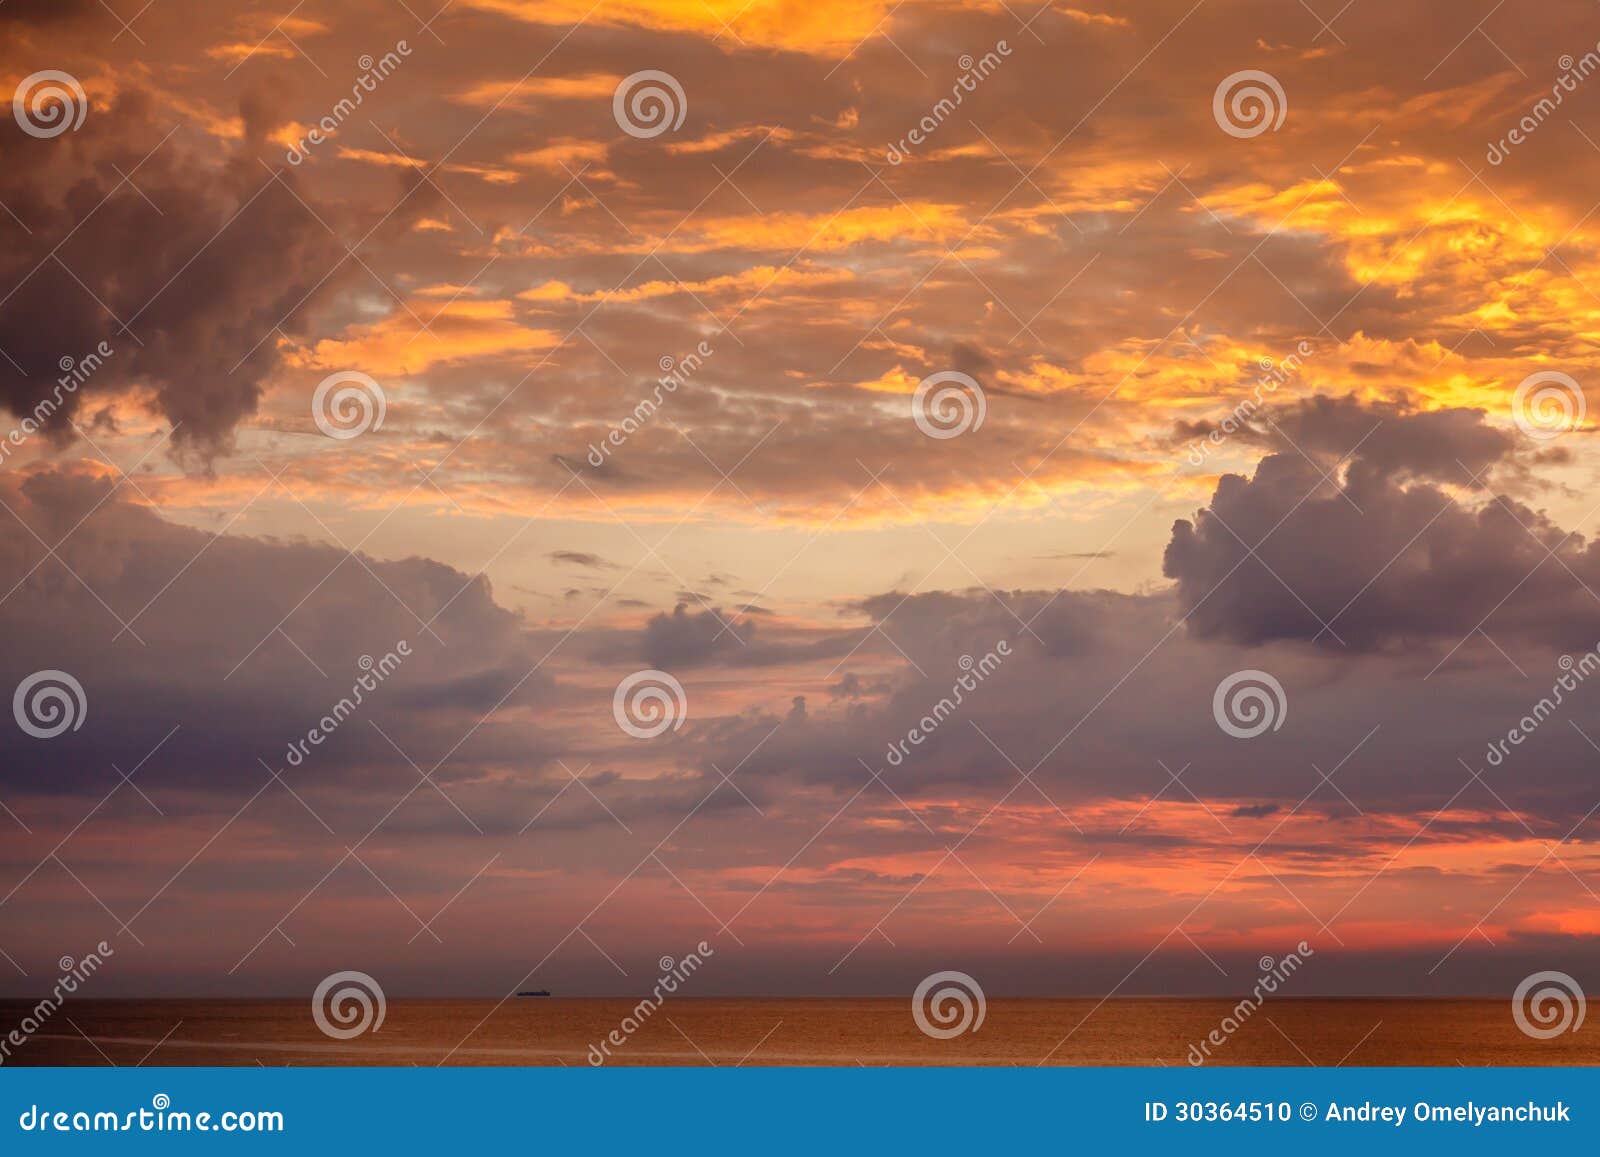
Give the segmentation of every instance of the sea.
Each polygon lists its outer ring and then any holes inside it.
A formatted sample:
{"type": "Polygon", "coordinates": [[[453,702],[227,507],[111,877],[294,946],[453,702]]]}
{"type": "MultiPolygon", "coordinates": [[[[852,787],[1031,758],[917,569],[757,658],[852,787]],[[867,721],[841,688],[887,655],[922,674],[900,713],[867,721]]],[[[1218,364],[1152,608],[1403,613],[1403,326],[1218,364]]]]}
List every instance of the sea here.
{"type": "Polygon", "coordinates": [[[1270,1000],[1240,1019],[1233,1001],[1209,999],[993,999],[955,1025],[932,1023],[905,999],[667,999],[657,1008],[622,999],[525,997],[505,999],[390,999],[378,1014],[341,1024],[321,1018],[339,1037],[324,1031],[309,1001],[295,1000],[68,1000],[15,1042],[4,1035],[33,1015],[27,1001],[0,1001],[0,1064],[82,1066],[424,1066],[748,1065],[781,1066],[969,1065],[1178,1066],[1600,1065],[1600,1031],[1565,1031],[1543,1040],[1522,1030],[1507,1000],[1395,999],[1270,1000]]]}

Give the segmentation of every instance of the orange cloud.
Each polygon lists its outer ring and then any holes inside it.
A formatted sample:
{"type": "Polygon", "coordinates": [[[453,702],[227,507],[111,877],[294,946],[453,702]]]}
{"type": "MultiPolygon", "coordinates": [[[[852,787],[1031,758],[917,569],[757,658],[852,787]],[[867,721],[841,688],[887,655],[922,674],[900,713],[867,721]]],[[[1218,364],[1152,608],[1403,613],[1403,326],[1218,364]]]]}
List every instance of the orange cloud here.
{"type": "Polygon", "coordinates": [[[477,107],[499,107],[526,108],[546,100],[589,100],[603,98],[610,99],[621,77],[600,71],[566,76],[532,76],[518,80],[484,81],[450,98],[459,103],[477,107]]]}
{"type": "Polygon", "coordinates": [[[907,240],[949,242],[960,240],[971,227],[961,205],[924,202],[898,202],[892,205],[853,208],[830,214],[786,212],[716,218],[698,224],[693,231],[706,247],[752,250],[785,250],[836,251],[871,241],[886,242],[907,240]]]}
{"type": "MultiPolygon", "coordinates": [[[[380,166],[419,169],[429,169],[429,163],[414,157],[379,150],[363,149],[340,146],[337,155],[342,159],[380,166]]],[[[508,184],[517,182],[521,177],[515,171],[497,166],[447,162],[442,166],[445,171],[475,176],[492,184],[508,184]]]]}
{"type": "Polygon", "coordinates": [[[518,299],[533,302],[581,301],[637,302],[683,294],[703,297],[731,293],[746,295],[760,294],[762,299],[777,300],[786,297],[784,290],[835,285],[854,281],[854,274],[848,270],[820,268],[779,267],[761,265],[732,274],[698,280],[654,280],[625,289],[579,293],[563,282],[551,281],[517,294],[518,299]]]}
{"type": "Polygon", "coordinates": [[[526,327],[515,320],[511,303],[504,301],[457,300],[436,310],[433,304],[420,299],[416,310],[398,310],[377,323],[353,327],[341,338],[323,340],[299,355],[298,364],[317,369],[357,368],[378,377],[412,375],[434,367],[511,354],[539,352],[555,347],[561,336],[549,330],[526,327]]]}
{"type": "Polygon", "coordinates": [[[809,53],[842,54],[872,35],[885,33],[893,5],[882,0],[619,0],[596,6],[585,0],[466,0],[471,6],[541,25],[570,26],[584,21],[705,35],[735,48],[742,43],[809,53]]]}
{"type": "MultiPolygon", "coordinates": [[[[609,146],[604,142],[562,137],[553,140],[539,148],[515,153],[506,159],[511,164],[576,174],[586,166],[606,162],[609,146]]],[[[609,177],[609,173],[591,170],[583,174],[586,179],[609,177]]]]}

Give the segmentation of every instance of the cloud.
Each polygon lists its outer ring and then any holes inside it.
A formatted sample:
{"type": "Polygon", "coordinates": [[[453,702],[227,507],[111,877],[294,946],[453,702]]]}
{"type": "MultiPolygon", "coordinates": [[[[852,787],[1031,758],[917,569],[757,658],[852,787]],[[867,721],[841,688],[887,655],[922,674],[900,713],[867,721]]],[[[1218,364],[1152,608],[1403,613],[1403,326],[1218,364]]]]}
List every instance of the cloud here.
{"type": "Polygon", "coordinates": [[[1257,441],[1281,453],[1293,453],[1297,448],[1324,461],[1337,460],[1354,451],[1355,468],[1387,478],[1400,477],[1427,479],[1459,487],[1468,486],[1491,466],[1507,461],[1517,446],[1513,432],[1489,425],[1483,409],[1449,408],[1422,410],[1407,409],[1404,401],[1365,405],[1353,398],[1318,395],[1281,409],[1255,427],[1257,441]]]}
{"type": "Polygon", "coordinates": [[[344,250],[318,215],[338,217],[289,170],[276,170],[255,160],[268,125],[254,96],[240,103],[245,133],[236,152],[219,154],[137,88],[109,94],[90,84],[91,113],[79,131],[49,140],[25,135],[10,117],[0,124],[0,145],[10,159],[0,177],[0,198],[14,213],[0,219],[6,243],[0,250],[0,346],[21,372],[0,374],[0,400],[15,415],[27,414],[54,392],[63,359],[83,359],[104,343],[115,352],[76,392],[67,393],[47,428],[57,440],[71,440],[70,422],[88,398],[134,390],[147,392],[152,408],[173,425],[176,446],[207,458],[226,445],[236,427],[256,412],[264,380],[280,363],[279,334],[307,334],[317,307],[345,285],[352,271],[344,250]],[[128,260],[125,246],[137,238],[138,260],[128,260]]]}
{"type": "Polygon", "coordinates": [[[755,5],[723,5],[724,12],[704,4],[682,4],[669,0],[622,0],[598,10],[577,0],[467,0],[471,6],[532,23],[556,26],[575,26],[587,20],[664,31],[714,35],[732,28],[741,42],[805,52],[826,53],[846,50],[877,33],[891,10],[885,0],[828,0],[799,9],[770,10],[755,5]]]}
{"type": "Polygon", "coordinates": [[[722,613],[714,608],[692,613],[681,601],[672,613],[653,616],[646,625],[641,642],[641,653],[651,666],[666,669],[693,666],[707,662],[720,655],[730,657],[757,641],[757,625],[722,613]]]}
{"type": "Polygon", "coordinates": [[[618,565],[593,553],[569,550],[553,551],[547,556],[552,562],[582,567],[590,569],[619,569],[618,565]]]}
{"type": "MultiPolygon", "coordinates": [[[[112,480],[75,470],[0,479],[0,498],[46,542],[65,541],[56,560],[25,532],[0,540],[0,628],[11,642],[0,662],[0,687],[48,666],[74,672],[87,690],[91,725],[44,746],[7,727],[0,739],[11,803],[104,793],[106,767],[130,767],[157,750],[137,775],[175,822],[214,794],[233,800],[267,782],[290,744],[350,693],[363,654],[381,657],[407,638],[414,652],[289,779],[339,832],[363,830],[388,809],[434,767],[450,803],[423,786],[428,806],[407,805],[388,821],[382,847],[435,849],[421,861],[391,855],[378,870],[407,894],[437,877],[447,833],[514,835],[533,818],[542,842],[565,850],[546,870],[571,878],[634,849],[616,825],[653,831],[695,814],[693,844],[664,853],[731,912],[770,879],[748,864],[778,865],[825,828],[829,838],[767,894],[778,919],[798,919],[815,904],[876,920],[921,875],[919,905],[955,903],[972,882],[936,871],[943,848],[960,839],[969,865],[1008,895],[1036,892],[1041,903],[1094,854],[1101,856],[1091,910],[1111,915],[1137,897],[1167,895],[1161,868],[1205,880],[1272,835],[1264,855],[1306,901],[1332,913],[1427,822],[1438,840],[1490,848],[1516,863],[1527,831],[1497,808],[1439,807],[1459,795],[1465,759],[1528,711],[1529,683],[1479,655],[1428,684],[1408,656],[1365,652],[1331,669],[1324,654],[1299,642],[1241,644],[1185,631],[1177,592],[1044,591],[884,593],[847,608],[850,620],[828,630],[741,618],[718,639],[718,615],[681,607],[634,628],[592,626],[570,644],[559,681],[539,668],[563,633],[530,629],[496,604],[485,581],[424,559],[349,558],[329,546],[211,535],[175,525],[111,492],[112,480]],[[687,687],[688,724],[656,745],[629,739],[611,724],[615,682],[644,663],[670,671],[687,687]],[[1288,691],[1288,723],[1242,749],[1212,718],[1211,687],[1242,667],[1269,668],[1288,691]],[[945,712],[959,682],[1005,641],[1010,651],[945,712]],[[718,768],[771,818],[756,828],[718,768]],[[897,766],[885,754],[914,727],[926,735],[897,766]],[[1359,813],[1325,785],[1312,765],[1332,769],[1359,813]],[[575,773],[595,792],[559,790],[575,773]]],[[[1588,748],[1572,730],[1552,724],[1514,752],[1540,775],[1496,780],[1496,787],[1534,832],[1559,836],[1592,805],[1588,748]]],[[[1246,938],[1276,929],[1271,878],[1254,869],[1218,898],[1246,938]]],[[[1364,892],[1369,930],[1398,888],[1417,898],[1415,873],[1364,892]]],[[[268,846],[313,820],[292,814],[257,821],[268,846]]],[[[190,889],[184,918],[224,902],[223,895],[190,889]]],[[[236,849],[225,862],[231,872],[259,852],[236,849]]],[[[1136,921],[1105,936],[1138,942],[1136,921]]],[[[1554,668],[1549,648],[1520,661],[1554,668]]]]}
{"type": "MultiPolygon", "coordinates": [[[[103,4],[0,3],[7,78],[58,65],[83,79],[92,108],[81,131],[40,142],[0,124],[0,350],[0,401],[21,414],[102,339],[115,349],[65,404],[94,446],[59,422],[0,470],[0,694],[44,668],[82,677],[88,725],[49,744],[0,727],[0,755],[4,868],[15,882],[53,848],[119,914],[148,911],[148,983],[287,992],[310,959],[417,932],[407,910],[446,913],[449,948],[425,944],[405,982],[498,994],[547,952],[555,987],[593,992],[595,960],[574,921],[634,974],[738,912],[739,984],[888,990],[964,954],[1023,987],[1120,981],[1181,990],[1195,973],[1148,946],[1178,926],[1232,971],[1334,919],[1357,981],[1441,984],[1428,969],[1483,913],[1502,959],[1592,940],[1600,923],[1573,878],[1596,867],[1572,828],[1594,807],[1591,688],[1542,707],[1560,664],[1600,640],[1600,564],[1587,538],[1588,432],[1536,447],[1510,421],[1515,383],[1545,367],[1594,383],[1595,154],[1561,119],[1585,120],[1586,88],[1497,166],[1464,165],[1523,114],[1527,85],[1456,6],[1433,0],[1409,13],[1408,38],[1355,7],[1321,46],[1262,4],[1045,8],[1025,36],[1003,5],[690,3],[487,0],[451,8],[430,38],[402,5],[282,24],[153,4],[127,37],[103,4]],[[391,404],[382,437],[303,438],[313,383],[347,367],[382,377],[391,404]],[[1240,53],[1271,69],[1290,97],[1283,129],[1242,143],[1216,126],[1210,98],[1240,53]],[[417,50],[302,167],[264,168],[349,86],[352,63],[404,36],[417,50]],[[610,99],[622,76],[663,67],[688,98],[682,129],[643,141],[619,129],[610,99]],[[646,741],[616,726],[614,690],[642,667],[666,669],[685,689],[684,725],[646,741]],[[951,368],[979,380],[985,423],[949,441],[925,437],[910,413],[917,382],[951,368]],[[1216,725],[1214,689],[1251,669],[1283,685],[1283,726],[1245,742],[1216,725]],[[412,652],[352,718],[276,780],[288,749],[403,639],[412,652]],[[945,117],[960,59],[1005,37],[1014,51],[945,117]],[[704,342],[716,352],[657,398],[661,365],[704,342]],[[234,981],[233,961],[309,892],[310,899],[234,981]],[[887,167],[884,152],[934,112],[938,133],[887,167]],[[1187,465],[1181,442],[1222,429],[1224,444],[1187,465]],[[1011,652],[973,688],[961,680],[1003,641],[1011,652]],[[672,560],[623,574],[642,541],[672,560]]],[[[0,912],[0,941],[42,950],[105,915],[48,862],[0,912]]],[[[1555,60],[1583,6],[1569,0],[1520,12],[1513,57],[1555,60]]]]}
{"type": "MultiPolygon", "coordinates": [[[[93,725],[42,745],[9,726],[0,730],[0,750],[13,786],[43,792],[76,791],[112,764],[132,767],[172,729],[164,765],[195,789],[257,782],[261,760],[281,769],[289,745],[333,709],[372,664],[402,648],[411,652],[353,720],[307,758],[307,770],[321,783],[382,773],[400,757],[374,723],[419,761],[436,759],[494,706],[510,712],[552,690],[515,616],[494,603],[487,581],[420,558],[385,561],[323,545],[216,535],[175,525],[116,491],[111,479],[82,471],[48,471],[0,479],[1,516],[13,525],[0,547],[0,625],[11,641],[0,661],[0,686],[13,688],[36,669],[67,670],[86,688],[93,725]],[[52,556],[41,543],[60,544],[52,556]]],[[[467,760],[530,752],[524,736],[504,746],[494,723],[477,731],[461,753],[467,760]]]]}
{"type": "Polygon", "coordinates": [[[1483,425],[1481,414],[1464,411],[1412,414],[1313,400],[1284,418],[1298,449],[1268,454],[1251,477],[1222,476],[1207,508],[1175,524],[1164,562],[1194,635],[1248,643],[1295,639],[1333,649],[1381,650],[1424,640],[1459,642],[1481,630],[1495,638],[1588,649],[1600,635],[1600,550],[1576,533],[1564,531],[1541,512],[1489,490],[1473,493],[1483,472],[1509,456],[1510,435],[1483,425]],[[1341,446],[1353,451],[1341,477],[1327,475],[1341,446]]]}
{"type": "Polygon", "coordinates": [[[511,302],[458,298],[440,305],[425,301],[404,304],[381,321],[348,329],[341,337],[318,341],[303,360],[321,370],[357,366],[374,375],[409,376],[435,367],[509,355],[541,352],[558,344],[561,335],[549,330],[525,326],[516,320],[511,302]]]}

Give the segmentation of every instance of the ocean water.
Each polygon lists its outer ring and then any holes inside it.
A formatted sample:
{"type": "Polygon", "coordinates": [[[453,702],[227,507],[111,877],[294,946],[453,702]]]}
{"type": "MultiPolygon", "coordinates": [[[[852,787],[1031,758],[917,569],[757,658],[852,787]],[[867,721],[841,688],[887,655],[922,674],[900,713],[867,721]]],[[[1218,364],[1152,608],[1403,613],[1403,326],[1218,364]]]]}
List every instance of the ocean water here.
{"type": "MultiPolygon", "coordinates": [[[[598,1055],[608,1065],[1186,1065],[1193,1051],[1234,1009],[1229,1001],[1182,999],[998,999],[989,1001],[981,1026],[949,1039],[936,1039],[919,1030],[907,999],[669,999],[615,1045],[607,1035],[633,1027],[634,1003],[617,999],[518,998],[509,1000],[390,1000],[381,1026],[347,1040],[331,1039],[318,1028],[307,1000],[69,1001],[4,1062],[15,1065],[587,1065],[598,1055]]],[[[1506,1000],[1270,1000],[1212,1051],[1206,1063],[1229,1065],[1600,1065],[1600,1031],[1566,1033],[1549,1040],[1535,1040],[1518,1029],[1506,1000]]],[[[27,1003],[0,1000],[0,1037],[29,1013],[27,1003]]]]}

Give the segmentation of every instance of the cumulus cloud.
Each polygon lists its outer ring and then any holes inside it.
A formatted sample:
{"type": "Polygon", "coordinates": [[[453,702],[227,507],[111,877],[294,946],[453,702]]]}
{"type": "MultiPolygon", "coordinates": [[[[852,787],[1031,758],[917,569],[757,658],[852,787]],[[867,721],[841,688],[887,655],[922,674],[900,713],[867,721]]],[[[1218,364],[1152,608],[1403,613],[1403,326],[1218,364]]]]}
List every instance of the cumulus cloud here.
{"type": "Polygon", "coordinates": [[[1497,639],[1528,641],[1561,648],[1591,647],[1600,634],[1600,552],[1581,535],[1564,530],[1539,511],[1487,488],[1481,476],[1512,451],[1510,435],[1486,425],[1480,413],[1458,410],[1416,414],[1318,400],[1287,414],[1281,428],[1296,444],[1263,457],[1252,477],[1222,476],[1207,508],[1175,524],[1163,563],[1194,635],[1245,643],[1296,640],[1334,649],[1380,650],[1423,640],[1455,643],[1481,629],[1497,639]],[[1354,452],[1336,475],[1327,474],[1352,447],[1354,452]]]}
{"type": "MultiPolygon", "coordinates": [[[[0,376],[0,400],[14,415],[32,414],[42,399],[59,397],[59,409],[44,425],[57,441],[72,441],[71,421],[87,400],[136,388],[147,393],[156,411],[174,426],[174,444],[205,458],[227,445],[236,426],[256,413],[264,379],[281,363],[282,336],[306,335],[318,308],[359,271],[332,230],[348,220],[338,208],[321,203],[292,169],[258,160],[260,153],[279,159],[265,136],[276,120],[259,94],[247,94],[238,108],[240,140],[223,143],[195,131],[143,89],[114,91],[90,81],[92,112],[79,130],[48,140],[29,136],[10,116],[0,123],[0,198],[12,212],[0,217],[0,295],[0,346],[16,365],[0,376]],[[65,360],[80,361],[104,347],[113,351],[76,390],[63,394],[55,388],[65,360]]],[[[413,214],[408,205],[385,227],[396,233],[413,214]]]]}
{"type": "MultiPolygon", "coordinates": [[[[66,670],[84,685],[94,724],[43,745],[11,727],[0,729],[0,748],[12,785],[56,793],[100,781],[109,765],[133,766],[176,726],[164,758],[189,785],[224,788],[258,779],[261,759],[281,769],[289,744],[322,719],[369,668],[404,643],[410,651],[357,717],[307,760],[307,772],[321,782],[365,775],[403,759],[368,722],[376,722],[418,761],[433,763],[494,706],[514,711],[551,693],[551,679],[534,671],[536,656],[515,616],[497,605],[486,581],[420,557],[388,562],[314,543],[276,542],[179,527],[113,490],[111,479],[83,472],[53,471],[0,480],[8,531],[0,540],[0,629],[9,641],[0,658],[0,685],[13,688],[37,669],[66,670]]],[[[539,749],[491,724],[461,750],[463,773],[515,750],[537,766],[539,749]]]]}

